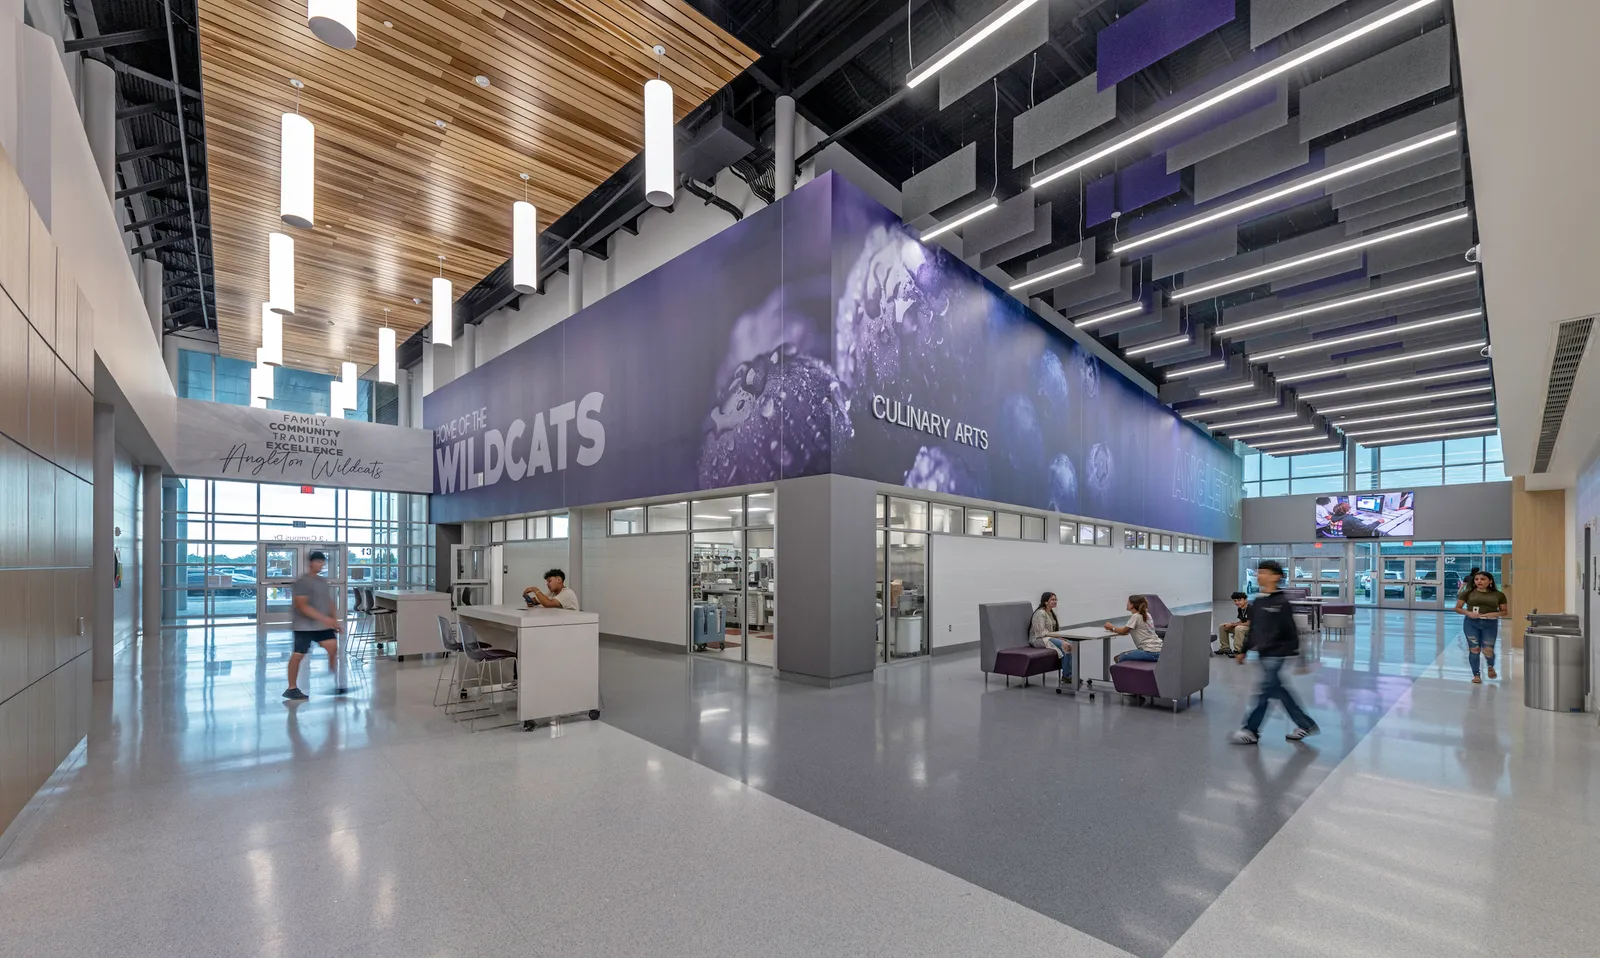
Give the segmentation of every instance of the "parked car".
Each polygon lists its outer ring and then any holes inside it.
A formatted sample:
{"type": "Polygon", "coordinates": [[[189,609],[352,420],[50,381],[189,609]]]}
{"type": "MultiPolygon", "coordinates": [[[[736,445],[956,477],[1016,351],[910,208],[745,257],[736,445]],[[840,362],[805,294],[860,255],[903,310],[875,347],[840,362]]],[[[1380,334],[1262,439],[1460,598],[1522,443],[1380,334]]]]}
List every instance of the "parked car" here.
{"type": "MultiPolygon", "coordinates": [[[[215,577],[225,577],[230,585],[213,588],[213,593],[220,596],[232,596],[252,598],[256,595],[256,579],[252,574],[230,573],[219,569],[211,574],[215,577]]],[[[186,574],[187,593],[191,596],[203,596],[207,583],[207,575],[204,570],[190,569],[186,574]]]]}

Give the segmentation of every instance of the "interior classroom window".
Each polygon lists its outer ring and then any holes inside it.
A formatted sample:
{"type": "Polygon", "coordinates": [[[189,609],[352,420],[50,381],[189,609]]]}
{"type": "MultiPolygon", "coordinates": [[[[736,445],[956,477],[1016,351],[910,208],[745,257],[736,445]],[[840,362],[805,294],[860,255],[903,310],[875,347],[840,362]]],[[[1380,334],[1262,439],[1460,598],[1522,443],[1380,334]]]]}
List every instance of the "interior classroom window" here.
{"type": "Polygon", "coordinates": [[[968,508],[966,512],[966,531],[968,535],[995,536],[995,516],[993,511],[980,509],[968,508]]]}
{"type": "Polygon", "coordinates": [[[1094,530],[1095,535],[1094,542],[1095,546],[1108,548],[1112,546],[1112,528],[1108,525],[1095,525],[1094,530]]]}
{"type": "Polygon", "coordinates": [[[889,497],[888,527],[893,530],[902,531],[926,531],[928,527],[928,502],[895,497],[889,497]]]}
{"type": "Polygon", "coordinates": [[[526,531],[527,521],[522,518],[511,519],[506,521],[505,532],[506,537],[505,541],[523,541],[526,537],[526,531]]]}
{"type": "Polygon", "coordinates": [[[997,518],[997,538],[1017,539],[1021,538],[1021,516],[1015,513],[999,512],[997,518]]]}
{"type": "Polygon", "coordinates": [[[697,531],[738,528],[745,526],[743,500],[739,495],[719,498],[693,501],[690,505],[690,517],[692,528],[697,531]]]}
{"type": "Polygon", "coordinates": [[[1022,538],[1029,541],[1044,541],[1045,535],[1044,531],[1045,523],[1043,517],[1027,515],[1022,517],[1022,538]]]}
{"type": "Polygon", "coordinates": [[[683,502],[649,505],[646,510],[646,530],[653,533],[664,532],[679,532],[688,530],[688,502],[683,502]]]}
{"type": "Polygon", "coordinates": [[[1078,523],[1070,520],[1061,520],[1059,526],[1059,543],[1071,545],[1077,544],[1077,533],[1078,523]]]}
{"type": "Polygon", "coordinates": [[[645,511],[643,507],[627,507],[609,510],[609,534],[613,536],[622,536],[640,534],[645,532],[645,511]]]}
{"type": "Polygon", "coordinates": [[[957,534],[962,534],[964,530],[964,511],[962,507],[934,503],[930,504],[930,531],[938,533],[957,534]]]}

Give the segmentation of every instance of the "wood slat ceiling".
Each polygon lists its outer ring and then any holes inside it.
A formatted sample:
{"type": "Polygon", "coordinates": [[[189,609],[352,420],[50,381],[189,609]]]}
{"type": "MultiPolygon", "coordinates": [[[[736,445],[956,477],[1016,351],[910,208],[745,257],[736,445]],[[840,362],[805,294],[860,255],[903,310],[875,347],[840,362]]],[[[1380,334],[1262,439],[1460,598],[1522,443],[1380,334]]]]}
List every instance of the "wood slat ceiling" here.
{"type": "Polygon", "coordinates": [[[754,61],[755,54],[679,0],[425,0],[360,3],[357,48],[345,52],[319,42],[306,28],[304,0],[202,0],[199,7],[219,342],[224,354],[253,360],[268,279],[266,236],[279,228],[296,238],[296,316],[285,321],[285,364],[333,373],[346,358],[365,367],[375,362],[385,307],[402,340],[428,321],[428,300],[441,253],[458,297],[510,255],[510,204],[523,196],[522,171],[531,175],[528,193],[544,229],[642,149],[642,86],[659,70],[652,46],[668,47],[660,72],[673,86],[678,120],[754,61]],[[316,125],[316,226],[311,231],[283,227],[278,217],[279,116],[297,103],[289,78],[304,80],[298,109],[316,125]],[[477,74],[491,78],[488,89],[475,85],[477,74]]]}

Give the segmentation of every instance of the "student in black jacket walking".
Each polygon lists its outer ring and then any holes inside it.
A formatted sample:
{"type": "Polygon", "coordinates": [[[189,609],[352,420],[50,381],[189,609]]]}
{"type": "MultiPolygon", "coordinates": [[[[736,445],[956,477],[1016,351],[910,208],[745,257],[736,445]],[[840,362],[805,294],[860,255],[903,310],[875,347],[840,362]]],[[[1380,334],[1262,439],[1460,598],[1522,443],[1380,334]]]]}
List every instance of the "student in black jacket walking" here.
{"type": "Polygon", "coordinates": [[[1299,634],[1289,602],[1278,589],[1285,571],[1277,561],[1263,560],[1257,567],[1257,581],[1262,591],[1249,606],[1249,630],[1237,660],[1243,662],[1251,649],[1257,652],[1262,670],[1262,677],[1255,704],[1245,720],[1244,727],[1231,734],[1230,742],[1253,745],[1259,742],[1259,731],[1271,701],[1276,699],[1282,703],[1295,727],[1286,737],[1289,741],[1298,741],[1318,732],[1318,725],[1302,708],[1291,690],[1283,683],[1282,672],[1289,659],[1300,655],[1299,634]]]}

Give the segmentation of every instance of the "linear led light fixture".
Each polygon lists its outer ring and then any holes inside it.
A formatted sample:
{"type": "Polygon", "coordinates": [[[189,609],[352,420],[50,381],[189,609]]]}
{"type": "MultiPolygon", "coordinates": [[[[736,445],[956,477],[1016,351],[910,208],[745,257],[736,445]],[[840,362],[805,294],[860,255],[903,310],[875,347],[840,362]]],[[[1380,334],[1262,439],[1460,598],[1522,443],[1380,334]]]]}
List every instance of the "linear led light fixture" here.
{"type": "MultiPolygon", "coordinates": [[[[1161,350],[1184,345],[1189,345],[1193,342],[1190,335],[1186,334],[1165,340],[1141,345],[1123,350],[1125,357],[1137,357],[1161,350]]],[[[1218,368],[1226,365],[1222,363],[1218,368]]]]}
{"type": "Polygon", "coordinates": [[[1479,410],[1494,407],[1494,401],[1473,403],[1444,407],[1432,407],[1425,409],[1340,421],[1332,424],[1343,431],[1347,426],[1361,425],[1382,422],[1479,410]]]}
{"type": "MultiPolygon", "coordinates": [[[[1306,424],[1289,427],[1272,428],[1239,433],[1226,432],[1230,439],[1245,440],[1276,435],[1280,436],[1295,433],[1309,432],[1317,428],[1315,424],[1306,424]]],[[[1299,442],[1308,440],[1303,437],[1294,441],[1299,442]]]]}
{"type": "Polygon", "coordinates": [[[1117,308],[1104,312],[1080,318],[1073,321],[1074,326],[1081,330],[1087,329],[1105,322],[1144,313],[1147,308],[1143,301],[1131,305],[1117,308]]]}
{"type": "Polygon", "coordinates": [[[1455,323],[1482,316],[1482,310],[1473,310],[1412,323],[1404,323],[1344,336],[1320,340],[1292,347],[1264,352],[1252,358],[1253,362],[1269,361],[1321,350],[1328,347],[1345,345],[1455,323]]]}
{"type": "MultiPolygon", "coordinates": [[[[1412,353],[1405,353],[1387,358],[1329,367],[1288,375],[1281,375],[1276,378],[1281,385],[1349,372],[1357,371],[1438,356],[1471,349],[1481,349],[1486,343],[1485,339],[1460,344],[1412,353]]],[[[1310,398],[1302,395],[1301,399],[1310,398]]],[[[1421,381],[1415,378],[1411,381],[1421,381]]]]}
{"type": "Polygon", "coordinates": [[[1434,287],[1463,281],[1477,276],[1476,266],[1466,269],[1440,275],[1409,283],[1321,303],[1311,306],[1218,327],[1214,330],[1216,336],[1231,337],[1248,330],[1290,321],[1330,311],[1380,300],[1434,287]]]}
{"type": "Polygon", "coordinates": [[[1164,378],[1168,381],[1184,378],[1202,373],[1226,368],[1227,363],[1221,360],[1169,371],[1164,378]]]}
{"type": "Polygon", "coordinates": [[[1363,442],[1358,445],[1370,447],[1408,443],[1427,440],[1461,437],[1491,435],[1498,431],[1498,427],[1485,427],[1433,433],[1429,434],[1383,439],[1372,442],[1363,442]]]}
{"type": "Polygon", "coordinates": [[[1197,391],[1198,396],[1204,398],[1241,392],[1257,388],[1257,384],[1252,382],[1204,389],[1197,391]]]}
{"type": "Polygon", "coordinates": [[[1084,264],[1082,260],[1078,259],[1067,264],[1047,270],[1041,273],[1021,279],[1007,287],[1011,292],[1023,289],[1082,268],[1084,264]]]}
{"type": "Polygon", "coordinates": [[[992,199],[983,205],[935,227],[927,232],[922,234],[920,238],[925,241],[956,229],[969,222],[996,209],[999,204],[997,200],[992,199]]]}
{"type": "MultiPolygon", "coordinates": [[[[1390,388],[1484,373],[1488,372],[1488,365],[1481,365],[1429,374],[1415,375],[1397,379],[1366,383],[1300,394],[1300,400],[1308,400],[1390,388]]],[[[1407,398],[1420,400],[1421,394],[1416,397],[1407,398]]],[[[1338,407],[1344,410],[1355,407],[1338,407]]]]}
{"type": "Polygon", "coordinates": [[[1183,413],[1182,418],[1189,420],[1199,419],[1213,416],[1222,415],[1279,405],[1281,400],[1277,398],[1272,398],[1240,404],[1207,408],[1183,413]]]}
{"type": "Polygon", "coordinates": [[[1414,0],[1409,3],[1398,4],[1377,13],[1364,23],[1360,21],[1337,33],[1277,60],[1227,86],[1201,98],[1104,145],[1033,178],[1030,186],[1037,188],[1144,141],[1184,121],[1375,32],[1417,11],[1433,5],[1436,0],[1414,0]]]}
{"type": "Polygon", "coordinates": [[[1206,427],[1213,432],[1221,432],[1226,433],[1229,429],[1235,427],[1283,421],[1298,418],[1299,414],[1296,410],[1288,412],[1219,424],[1210,424],[1206,427]]]}
{"type": "Polygon", "coordinates": [[[1490,415],[1429,423],[1418,423],[1345,433],[1346,437],[1352,439],[1359,439],[1363,437],[1421,430],[1455,427],[1475,426],[1479,424],[1497,421],[1497,416],[1490,415]]]}
{"type": "Polygon", "coordinates": [[[1276,448],[1264,454],[1277,458],[1281,456],[1323,451],[1330,451],[1342,448],[1341,443],[1331,443],[1300,447],[1288,448],[1276,448]]]}
{"type": "MultiPolygon", "coordinates": [[[[1401,405],[1436,399],[1478,394],[1489,392],[1492,388],[1489,384],[1452,390],[1420,393],[1383,400],[1359,403],[1318,410],[1324,415],[1401,405]]],[[[1408,384],[1417,380],[1409,378],[1398,382],[1402,384],[1408,384]]]]}
{"type": "Polygon", "coordinates": [[[1038,2],[1038,0],[1018,0],[1013,6],[1002,11],[997,11],[996,15],[959,44],[929,64],[907,75],[907,88],[914,88],[937,73],[952,62],[966,53],[1038,2]]]}
{"type": "Polygon", "coordinates": [[[1217,291],[1253,284],[1259,280],[1353,252],[1445,226],[1465,219],[1470,216],[1470,210],[1462,209],[1441,216],[1385,232],[1376,233],[1300,256],[1173,292],[1169,298],[1176,303],[1217,291]]]}
{"type": "Polygon", "coordinates": [[[1197,230],[1217,222],[1236,218],[1248,211],[1322,185],[1360,171],[1458,136],[1457,130],[1453,125],[1449,130],[1419,139],[1357,161],[1347,163],[1196,217],[1175,224],[1169,227],[1131,238],[1112,247],[1112,253],[1121,254],[1197,230]]]}
{"type": "Polygon", "coordinates": [[[1246,442],[1255,449],[1268,449],[1301,446],[1311,443],[1323,443],[1328,442],[1327,437],[1313,437],[1302,436],[1286,439],[1280,439],[1267,442],[1246,442]]]}

